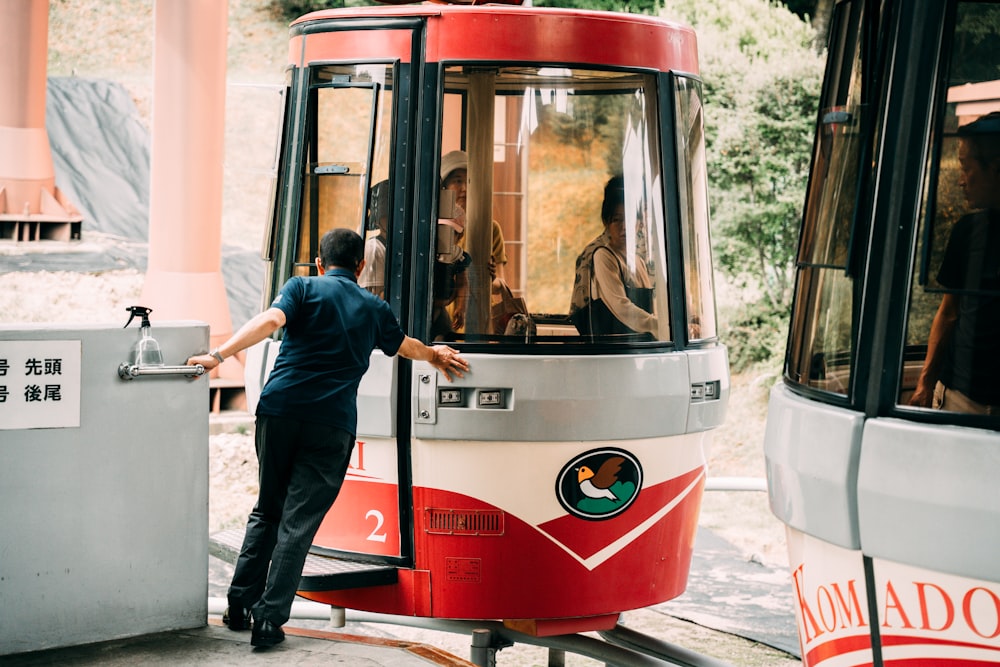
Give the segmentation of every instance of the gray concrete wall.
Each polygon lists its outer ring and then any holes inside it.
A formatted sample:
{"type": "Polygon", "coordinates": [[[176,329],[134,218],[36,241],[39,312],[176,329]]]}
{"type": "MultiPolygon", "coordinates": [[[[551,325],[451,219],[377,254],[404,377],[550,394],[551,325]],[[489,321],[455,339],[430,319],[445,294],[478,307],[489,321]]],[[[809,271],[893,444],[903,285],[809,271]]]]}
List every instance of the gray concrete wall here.
{"type": "MultiPolygon", "coordinates": [[[[128,329],[105,327],[4,326],[0,331],[0,389],[0,430],[0,655],[101,641],[159,631],[203,626],[207,618],[208,460],[209,390],[207,376],[192,380],[181,376],[149,377],[121,380],[116,370],[127,361],[139,333],[137,320],[128,329]]],[[[166,365],[182,364],[188,355],[208,349],[208,326],[201,322],[184,322],[159,325],[154,321],[152,332],[161,345],[166,365]]]]}

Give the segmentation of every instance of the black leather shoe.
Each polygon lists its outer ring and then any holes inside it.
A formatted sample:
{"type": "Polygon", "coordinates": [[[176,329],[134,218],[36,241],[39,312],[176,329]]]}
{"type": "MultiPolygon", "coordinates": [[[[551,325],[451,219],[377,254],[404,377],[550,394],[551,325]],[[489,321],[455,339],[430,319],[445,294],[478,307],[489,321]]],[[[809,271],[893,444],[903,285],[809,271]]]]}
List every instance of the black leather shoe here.
{"type": "Polygon", "coordinates": [[[285,634],[280,626],[277,625],[266,619],[255,621],[252,631],[251,642],[252,646],[263,648],[271,647],[284,641],[285,634]]]}
{"type": "Polygon", "coordinates": [[[244,631],[250,629],[251,625],[250,621],[250,617],[246,609],[236,604],[230,603],[222,617],[222,622],[229,627],[230,630],[237,631],[244,631]]]}

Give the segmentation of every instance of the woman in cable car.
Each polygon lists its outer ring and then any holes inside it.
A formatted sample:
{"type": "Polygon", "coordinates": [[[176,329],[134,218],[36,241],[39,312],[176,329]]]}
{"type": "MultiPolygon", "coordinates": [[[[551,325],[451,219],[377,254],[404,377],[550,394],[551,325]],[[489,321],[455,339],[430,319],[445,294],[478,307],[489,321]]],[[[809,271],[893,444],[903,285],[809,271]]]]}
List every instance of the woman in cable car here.
{"type": "Polygon", "coordinates": [[[645,236],[641,231],[641,214],[630,219],[626,217],[624,177],[615,175],[606,183],[601,213],[604,229],[602,234],[589,243],[577,259],[575,280],[569,316],[579,332],[586,335],[631,334],[655,334],[658,329],[657,319],[652,310],[652,282],[648,272],[643,249],[638,247],[645,236]],[[630,228],[635,230],[634,237],[629,235],[630,228]]]}

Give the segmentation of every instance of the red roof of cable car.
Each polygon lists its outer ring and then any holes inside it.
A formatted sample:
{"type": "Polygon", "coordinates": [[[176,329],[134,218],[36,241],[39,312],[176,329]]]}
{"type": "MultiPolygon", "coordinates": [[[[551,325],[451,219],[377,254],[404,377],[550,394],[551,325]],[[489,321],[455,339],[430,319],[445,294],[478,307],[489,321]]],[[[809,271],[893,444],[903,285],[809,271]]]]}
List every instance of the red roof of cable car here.
{"type": "Polygon", "coordinates": [[[391,59],[410,60],[410,31],[405,29],[365,30],[361,32],[323,32],[320,27],[324,21],[351,19],[427,18],[425,58],[427,62],[456,61],[501,61],[637,67],[698,73],[696,36],[691,27],[644,15],[593,11],[494,5],[465,6],[432,4],[348,8],[315,12],[293,22],[289,59],[296,65],[342,60],[391,59]],[[304,36],[301,29],[310,24],[314,27],[304,36]]]}

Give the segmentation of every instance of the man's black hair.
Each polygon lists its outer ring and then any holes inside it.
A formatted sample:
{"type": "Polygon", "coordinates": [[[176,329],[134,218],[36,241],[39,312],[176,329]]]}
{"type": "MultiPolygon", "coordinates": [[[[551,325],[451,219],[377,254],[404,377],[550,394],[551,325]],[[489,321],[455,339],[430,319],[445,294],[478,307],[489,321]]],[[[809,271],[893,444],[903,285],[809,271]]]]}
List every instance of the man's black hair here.
{"type": "Polygon", "coordinates": [[[344,228],[338,228],[327,232],[320,240],[320,259],[325,269],[335,266],[355,271],[364,257],[364,242],[360,235],[352,230],[344,228]]]}

